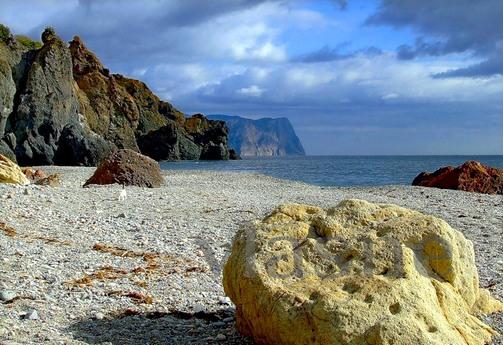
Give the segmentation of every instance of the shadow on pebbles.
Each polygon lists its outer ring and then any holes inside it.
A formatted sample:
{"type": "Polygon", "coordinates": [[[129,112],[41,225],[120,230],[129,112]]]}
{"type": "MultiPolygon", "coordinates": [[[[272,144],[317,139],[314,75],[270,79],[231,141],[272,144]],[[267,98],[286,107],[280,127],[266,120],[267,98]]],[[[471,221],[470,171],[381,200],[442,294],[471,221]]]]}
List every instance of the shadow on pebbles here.
{"type": "Polygon", "coordinates": [[[156,312],[140,313],[129,310],[122,314],[100,319],[87,319],[76,322],[69,327],[68,331],[72,333],[75,340],[90,344],[128,345],[147,344],[151,345],[160,344],[252,344],[251,340],[241,337],[235,328],[234,309],[224,309],[219,311],[210,313],[206,312],[189,313],[176,311],[165,313],[156,312]]]}

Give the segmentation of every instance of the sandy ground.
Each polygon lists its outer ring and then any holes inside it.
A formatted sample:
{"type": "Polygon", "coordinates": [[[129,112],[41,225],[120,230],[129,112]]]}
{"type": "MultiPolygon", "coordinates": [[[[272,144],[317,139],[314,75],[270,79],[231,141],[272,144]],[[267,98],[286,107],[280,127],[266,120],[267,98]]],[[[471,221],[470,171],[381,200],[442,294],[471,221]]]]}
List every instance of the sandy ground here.
{"type": "MultiPolygon", "coordinates": [[[[0,185],[0,292],[13,291],[16,297],[8,303],[0,303],[0,344],[108,344],[119,345],[142,344],[250,344],[235,331],[234,311],[221,286],[221,268],[229,251],[233,236],[241,224],[262,217],[279,204],[293,202],[314,204],[327,207],[347,198],[357,198],[400,205],[442,218],[474,242],[481,286],[489,289],[494,295],[503,301],[503,197],[453,191],[404,186],[393,186],[361,188],[328,188],[281,180],[256,174],[198,171],[166,171],[166,185],[157,189],[126,188],[126,200],[119,200],[122,188],[118,186],[82,188],[82,184],[94,172],[92,168],[44,167],[47,172],[56,171],[62,173],[62,186],[54,188],[49,187],[0,185]]],[[[483,318],[503,334],[503,314],[483,318]]],[[[493,344],[503,344],[501,337],[493,344]]]]}

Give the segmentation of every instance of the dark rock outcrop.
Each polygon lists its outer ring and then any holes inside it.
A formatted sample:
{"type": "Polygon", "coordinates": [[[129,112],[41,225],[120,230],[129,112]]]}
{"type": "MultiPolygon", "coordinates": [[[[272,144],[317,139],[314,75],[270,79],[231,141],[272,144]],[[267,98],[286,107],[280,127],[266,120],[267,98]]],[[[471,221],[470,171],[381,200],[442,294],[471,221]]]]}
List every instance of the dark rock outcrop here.
{"type": "Polygon", "coordinates": [[[210,120],[201,114],[196,114],[186,120],[184,126],[186,131],[193,139],[193,141],[203,148],[199,159],[204,160],[225,160],[229,159],[229,154],[227,142],[228,130],[226,123],[223,121],[210,120]]]}
{"type": "Polygon", "coordinates": [[[111,152],[117,148],[113,143],[104,139],[100,136],[90,131],[86,133],[86,132],[80,125],[67,125],[62,132],[58,144],[58,149],[55,158],[55,162],[59,165],[64,165],[69,166],[73,165],[96,166],[111,152]]]}
{"type": "Polygon", "coordinates": [[[237,116],[219,115],[209,115],[207,118],[225,121],[229,129],[229,146],[233,147],[242,156],[275,156],[298,155],[305,155],[305,152],[300,141],[288,119],[284,118],[264,118],[256,120],[248,119],[237,116]]]}
{"type": "Polygon", "coordinates": [[[240,160],[241,158],[237,152],[233,149],[229,149],[229,159],[232,160],[240,160]]]}
{"type": "Polygon", "coordinates": [[[152,131],[138,139],[138,144],[140,148],[141,152],[156,160],[175,160],[180,158],[179,143],[179,136],[180,132],[174,122],[170,122],[156,130],[152,131]],[[158,143],[166,143],[162,147],[158,143]]]}
{"type": "Polygon", "coordinates": [[[2,140],[0,140],[0,155],[6,156],[8,158],[14,162],[17,163],[17,160],[15,154],[6,142],[2,140]]]}
{"type": "Polygon", "coordinates": [[[94,53],[88,50],[80,38],[76,37],[67,45],[50,28],[45,30],[42,36],[43,45],[38,50],[16,43],[15,39],[10,43],[0,42],[0,152],[18,161],[22,165],[43,165],[48,164],[71,165],[96,165],[111,151],[124,148],[143,153],[159,160],[200,159],[228,159],[227,127],[218,121],[211,121],[199,114],[201,125],[194,130],[194,120],[186,120],[184,115],[169,103],[161,100],[141,81],[130,79],[118,74],[112,74],[103,65],[94,53]]]}
{"type": "Polygon", "coordinates": [[[53,164],[58,140],[64,126],[77,116],[78,102],[73,90],[74,81],[72,75],[72,57],[65,43],[56,37],[47,38],[42,48],[38,50],[28,71],[25,86],[19,96],[20,102],[11,122],[11,128],[17,139],[17,143],[15,151],[18,161],[22,165],[38,165],[53,164]]]}
{"type": "Polygon", "coordinates": [[[503,194],[503,169],[489,167],[475,161],[468,161],[463,164],[455,168],[450,166],[439,169],[432,173],[422,172],[413,180],[412,185],[419,186],[458,190],[490,194],[503,194]]]}
{"type": "Polygon", "coordinates": [[[155,160],[129,149],[120,149],[109,155],[98,167],[91,178],[86,181],[84,187],[94,184],[104,185],[109,184],[119,184],[129,186],[149,187],[150,188],[159,187],[163,184],[164,180],[162,176],[159,164],[155,160]]]}

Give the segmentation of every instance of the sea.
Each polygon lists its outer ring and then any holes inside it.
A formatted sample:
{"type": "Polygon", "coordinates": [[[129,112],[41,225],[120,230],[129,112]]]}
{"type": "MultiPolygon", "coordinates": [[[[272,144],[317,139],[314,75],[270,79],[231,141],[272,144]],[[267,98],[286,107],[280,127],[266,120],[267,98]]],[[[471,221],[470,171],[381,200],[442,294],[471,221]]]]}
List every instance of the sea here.
{"type": "Polygon", "coordinates": [[[241,160],[233,161],[193,161],[161,162],[161,168],[165,170],[206,170],[257,173],[263,174],[278,178],[298,181],[321,186],[369,186],[392,185],[410,185],[413,179],[422,171],[432,172],[444,166],[457,166],[469,160],[475,160],[489,166],[503,168],[503,155],[465,156],[458,155],[454,156],[447,156],[435,155],[433,156],[298,156],[276,157],[247,157],[241,160]]]}

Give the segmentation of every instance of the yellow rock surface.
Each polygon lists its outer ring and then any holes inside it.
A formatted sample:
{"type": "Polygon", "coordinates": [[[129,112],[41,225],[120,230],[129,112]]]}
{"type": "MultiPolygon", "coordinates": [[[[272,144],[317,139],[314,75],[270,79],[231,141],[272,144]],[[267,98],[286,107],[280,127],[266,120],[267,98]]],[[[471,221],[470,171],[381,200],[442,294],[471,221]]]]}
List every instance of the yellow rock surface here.
{"type": "Polygon", "coordinates": [[[30,182],[21,170],[19,166],[4,156],[0,154],[0,183],[8,183],[25,185],[30,184],[30,182]]]}
{"type": "Polygon", "coordinates": [[[497,333],[475,316],[479,313],[489,313],[503,310],[503,304],[491,297],[487,291],[480,289],[472,243],[443,220],[393,205],[381,205],[359,200],[346,200],[329,209],[297,204],[281,206],[266,218],[241,229],[236,236],[231,254],[224,268],[224,290],[237,307],[237,324],[241,333],[253,337],[257,344],[362,344],[385,345],[396,344],[475,345],[487,343],[497,333]]]}

